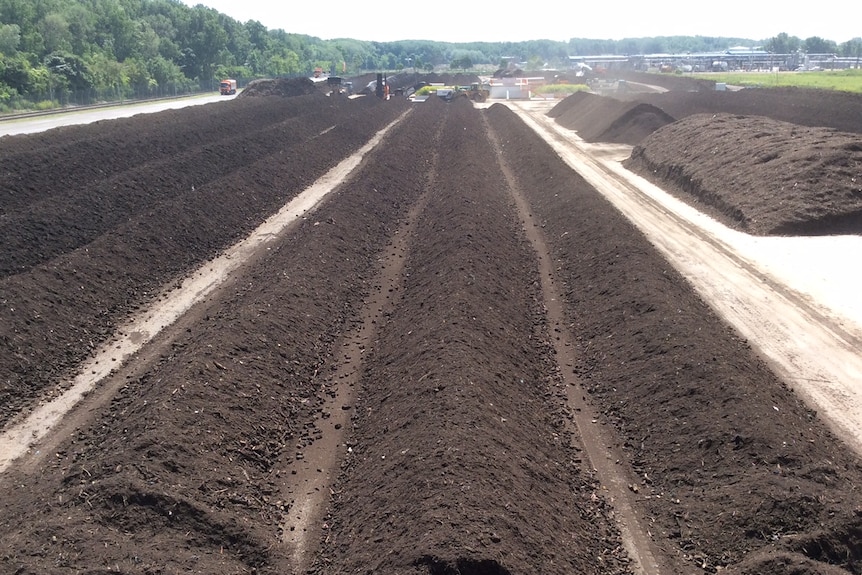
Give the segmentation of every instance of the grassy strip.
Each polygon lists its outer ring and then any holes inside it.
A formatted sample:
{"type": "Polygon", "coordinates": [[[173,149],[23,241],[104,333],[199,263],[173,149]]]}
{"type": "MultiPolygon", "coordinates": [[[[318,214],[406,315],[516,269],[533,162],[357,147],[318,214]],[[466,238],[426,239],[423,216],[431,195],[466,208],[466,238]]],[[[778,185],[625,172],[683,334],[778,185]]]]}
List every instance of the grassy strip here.
{"type": "Polygon", "coordinates": [[[790,72],[771,73],[767,72],[741,72],[692,74],[693,77],[708,79],[728,84],[755,87],[794,87],[823,89],[862,93],[862,69],[849,69],[848,70],[822,71],[790,72]]]}

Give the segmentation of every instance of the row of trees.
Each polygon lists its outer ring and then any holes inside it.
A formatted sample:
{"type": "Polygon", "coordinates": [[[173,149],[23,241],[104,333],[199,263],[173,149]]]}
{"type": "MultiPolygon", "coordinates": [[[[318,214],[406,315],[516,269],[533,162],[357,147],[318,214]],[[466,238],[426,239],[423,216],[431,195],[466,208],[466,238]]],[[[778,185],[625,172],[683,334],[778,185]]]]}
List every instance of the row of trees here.
{"type": "MultiPolygon", "coordinates": [[[[190,7],[177,0],[0,0],[0,110],[27,107],[182,94],[194,91],[215,89],[221,76],[246,80],[259,77],[310,75],[315,68],[343,74],[410,68],[428,71],[445,65],[461,69],[499,66],[501,62],[513,60],[538,65],[567,66],[569,55],[628,54],[722,50],[732,45],[751,45],[752,40],[719,38],[675,37],[611,40],[573,39],[567,42],[545,40],[511,43],[468,43],[456,44],[427,41],[370,42],[347,39],[326,40],[279,30],[270,30],[255,20],[243,23],[201,5],[190,7]]],[[[859,56],[862,39],[840,45],[814,37],[804,41],[784,34],[766,41],[772,51],[784,53],[801,49],[816,53],[829,52],[859,56]]]]}
{"type": "Polygon", "coordinates": [[[800,52],[811,54],[834,54],[838,56],[853,57],[862,57],[862,38],[856,38],[841,44],[818,37],[802,39],[782,33],[774,37],[763,40],[754,41],[750,39],[715,37],[689,36],[657,37],[611,40],[573,39],[569,41],[568,46],[572,55],[586,55],[607,54],[624,55],[647,54],[677,54],[715,52],[720,52],[736,46],[759,47],[776,54],[792,54],[800,52]]]}
{"type": "Polygon", "coordinates": [[[763,47],[768,51],[778,54],[791,54],[801,52],[808,54],[834,54],[841,57],[853,57],[858,58],[862,57],[862,38],[855,38],[839,45],[835,42],[818,37],[811,37],[804,40],[794,36],[790,36],[785,33],[781,33],[765,42],[763,47]]]}

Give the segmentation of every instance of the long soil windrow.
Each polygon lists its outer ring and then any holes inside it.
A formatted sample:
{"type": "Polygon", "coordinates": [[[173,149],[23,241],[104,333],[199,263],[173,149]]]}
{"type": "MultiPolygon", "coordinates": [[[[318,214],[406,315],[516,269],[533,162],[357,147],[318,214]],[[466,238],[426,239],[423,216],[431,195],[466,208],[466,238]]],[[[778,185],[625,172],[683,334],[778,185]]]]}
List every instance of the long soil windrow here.
{"type": "MultiPolygon", "coordinates": [[[[33,505],[4,497],[3,539],[21,551],[24,541],[42,541],[48,532],[54,537],[48,557],[7,553],[4,560],[12,572],[21,563],[39,571],[61,556],[64,564],[79,566],[113,565],[132,572],[163,569],[226,573],[265,572],[280,573],[295,559],[283,540],[284,518],[295,503],[283,498],[296,457],[320,435],[315,425],[325,398],[332,390],[329,368],[341,360],[338,342],[355,324],[380,255],[423,186],[410,186],[409,173],[392,155],[374,160],[371,176],[359,190],[351,182],[288,235],[222,295],[189,315],[173,332],[174,339],[141,357],[138,369],[117,374],[128,381],[111,404],[98,412],[43,464],[44,475],[18,477],[12,472],[6,484],[10,489],[25,481],[44,497],[37,521],[32,521],[33,505]]],[[[423,144],[405,135],[396,151],[413,145],[421,151],[423,144]]]]}
{"type": "MultiPolygon", "coordinates": [[[[332,114],[316,114],[303,117],[286,118],[250,134],[236,134],[235,138],[216,140],[155,158],[136,158],[138,163],[112,173],[104,173],[95,181],[88,181],[80,188],[66,190],[66,194],[76,198],[75,202],[60,202],[50,191],[57,188],[57,183],[46,186],[37,181],[27,181],[26,187],[49,193],[18,209],[9,209],[0,223],[0,240],[7,248],[0,256],[0,277],[29,272],[34,267],[86,245],[108,232],[124,225],[130,219],[164,205],[183,205],[187,198],[202,193],[210,193],[212,186],[229,185],[221,179],[238,171],[262,165],[272,153],[282,154],[300,146],[306,146],[338,121],[332,114]],[[157,180],[150,179],[153,172],[160,174],[157,180]],[[38,244],[39,250],[28,249],[38,244]]],[[[87,162],[88,158],[83,152],[66,160],[87,162]]],[[[10,190],[13,198],[22,199],[21,185],[10,190]]],[[[97,170],[101,168],[86,165],[86,169],[97,170]]]]}
{"type": "MultiPolygon", "coordinates": [[[[33,400],[44,400],[62,390],[82,361],[107,339],[125,316],[139,310],[164,287],[249,233],[266,217],[363,144],[406,107],[374,105],[363,101],[331,107],[324,98],[303,99],[303,104],[285,107],[274,101],[268,116],[275,124],[266,133],[283,133],[264,140],[265,147],[223,176],[208,182],[208,174],[221,169],[222,160],[205,152],[220,144],[201,142],[193,130],[171,130],[160,122],[123,123],[111,133],[118,139],[133,133],[149,142],[169,137],[194,141],[185,145],[190,149],[173,160],[163,157],[158,163],[147,160],[113,177],[128,180],[121,188],[109,192],[123,199],[100,205],[91,196],[85,175],[76,172],[81,184],[65,187],[62,180],[41,187],[38,209],[55,217],[84,206],[92,209],[87,218],[73,226],[45,223],[47,216],[40,214],[34,233],[41,235],[37,242],[11,242],[6,255],[27,269],[0,280],[0,392],[0,424],[27,409],[33,400]],[[31,245],[67,246],[44,263],[31,245]],[[97,221],[114,220],[97,238],[89,235],[97,221]],[[182,189],[169,192],[160,188],[188,176],[182,189]],[[155,125],[151,130],[133,131],[140,123],[155,125]],[[199,156],[200,162],[187,165],[188,156],[199,156]],[[298,129],[303,138],[290,134],[298,129]],[[288,116],[282,122],[278,113],[288,116]],[[311,127],[299,129],[297,123],[311,127]]],[[[209,108],[212,123],[247,107],[261,113],[253,99],[209,108]]],[[[67,159],[74,165],[111,165],[111,155],[88,156],[88,147],[67,159]]],[[[237,135],[229,149],[258,149],[262,143],[254,133],[237,135]]],[[[10,218],[36,208],[30,205],[8,213],[10,218]]]]}
{"type": "Polygon", "coordinates": [[[350,453],[335,495],[323,550],[316,569],[321,573],[350,573],[358,570],[382,573],[626,573],[627,560],[595,480],[584,469],[581,453],[570,446],[559,397],[552,391],[554,366],[541,304],[535,257],[519,226],[478,110],[461,99],[439,111],[446,119],[439,147],[440,167],[434,175],[427,207],[419,218],[406,267],[403,291],[390,319],[378,329],[379,339],[365,362],[350,453]]]}
{"type": "Polygon", "coordinates": [[[570,168],[509,109],[498,105],[489,110],[490,120],[506,145],[502,148],[543,229],[557,264],[558,283],[565,286],[564,296],[571,335],[578,343],[580,359],[573,369],[589,391],[605,423],[614,427],[632,472],[641,478],[636,488],[644,515],[653,518],[656,543],[704,572],[730,567],[744,573],[792,565],[809,573],[832,572],[835,567],[858,564],[857,554],[846,535],[861,529],[857,487],[862,484],[862,464],[828,431],[828,427],[771,371],[763,360],[697,296],[688,284],[619,212],[570,168]]]}
{"type": "Polygon", "coordinates": [[[354,405],[365,359],[375,346],[378,326],[382,325],[400,299],[404,276],[404,266],[418,216],[424,211],[430,192],[421,175],[435,173],[439,160],[438,144],[443,121],[438,111],[421,108],[386,134],[386,140],[343,186],[345,195],[362,203],[382,192],[393,205],[410,206],[407,214],[388,230],[389,236],[384,247],[378,249],[374,273],[367,279],[361,308],[333,346],[333,354],[318,376],[327,390],[314,425],[315,441],[298,451],[291,466],[291,479],[282,486],[282,499],[290,502],[282,521],[282,541],[290,555],[292,571],[296,573],[306,572],[314,560],[320,541],[329,536],[326,520],[330,498],[342,459],[351,452],[348,439],[354,417],[354,405]],[[416,132],[428,135],[423,144],[417,145],[416,132]],[[381,177],[385,178],[385,186],[381,186],[381,177]]]}

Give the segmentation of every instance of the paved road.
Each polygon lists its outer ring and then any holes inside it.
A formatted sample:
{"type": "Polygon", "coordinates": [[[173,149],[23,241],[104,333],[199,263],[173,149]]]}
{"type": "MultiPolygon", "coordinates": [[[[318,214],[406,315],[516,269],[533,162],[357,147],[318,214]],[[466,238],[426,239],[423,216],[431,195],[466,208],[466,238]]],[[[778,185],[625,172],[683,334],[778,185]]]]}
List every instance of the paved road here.
{"type": "Polygon", "coordinates": [[[130,104],[126,105],[86,109],[60,113],[56,113],[6,120],[0,119],[0,136],[35,133],[67,125],[84,124],[102,120],[127,117],[139,114],[152,113],[194,105],[198,105],[229,100],[236,96],[201,95],[182,98],[130,104]]]}

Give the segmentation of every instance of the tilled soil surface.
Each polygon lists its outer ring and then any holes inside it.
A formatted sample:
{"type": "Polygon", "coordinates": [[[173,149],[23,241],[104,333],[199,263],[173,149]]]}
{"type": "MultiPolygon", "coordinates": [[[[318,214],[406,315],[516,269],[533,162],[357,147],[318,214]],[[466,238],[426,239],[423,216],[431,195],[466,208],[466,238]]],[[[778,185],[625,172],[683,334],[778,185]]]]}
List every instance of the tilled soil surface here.
{"type": "MultiPolygon", "coordinates": [[[[631,573],[612,508],[570,424],[559,373],[573,368],[587,397],[628,458],[620,461],[663,563],[678,573],[862,573],[861,465],[734,331],[726,326],[638,232],[502,104],[479,111],[464,99],[448,105],[433,99],[412,109],[321,207],[280,236],[217,296],[200,304],[130,365],[114,372],[115,395],[78,416],[80,424],[49,453],[34,453],[0,477],[0,571],[11,573],[356,573],[631,573]],[[322,441],[329,398],[344,392],[336,375],[349,362],[357,373],[339,452],[341,469],[302,558],[290,544],[286,517],[303,501],[285,494],[306,452],[322,441]],[[548,323],[536,258],[513,203],[513,192],[526,198],[555,265],[553,280],[563,292],[566,325],[548,323]],[[345,356],[347,342],[365,317],[386,260],[403,257],[362,357],[345,356]],[[559,365],[551,344],[562,329],[578,344],[575,366],[559,365]],[[502,175],[501,165],[514,175],[516,190],[502,175]]],[[[0,224],[4,247],[0,293],[0,387],[3,423],[10,424],[62,389],[77,367],[128,316],[239,238],[409,108],[404,100],[332,99],[315,94],[291,98],[259,97],[2,140],[0,224]]]]}
{"type": "Polygon", "coordinates": [[[209,259],[241,237],[348,154],[354,152],[399,111],[397,104],[385,109],[368,100],[341,102],[320,95],[295,98],[254,98],[139,117],[57,130],[41,135],[0,139],[3,156],[0,178],[3,194],[0,234],[2,240],[0,333],[5,347],[0,372],[0,422],[8,421],[37,397],[44,398],[100,343],[110,335],[120,319],[140,308],[175,278],[209,259]]]}

